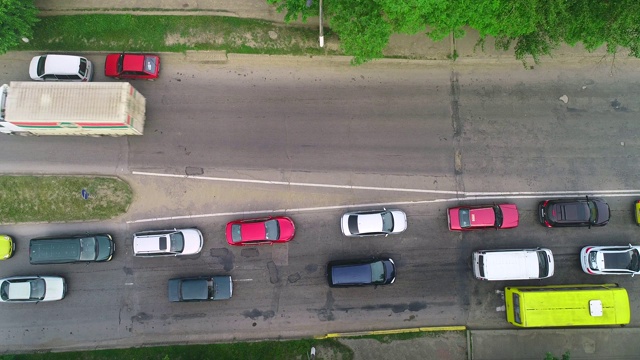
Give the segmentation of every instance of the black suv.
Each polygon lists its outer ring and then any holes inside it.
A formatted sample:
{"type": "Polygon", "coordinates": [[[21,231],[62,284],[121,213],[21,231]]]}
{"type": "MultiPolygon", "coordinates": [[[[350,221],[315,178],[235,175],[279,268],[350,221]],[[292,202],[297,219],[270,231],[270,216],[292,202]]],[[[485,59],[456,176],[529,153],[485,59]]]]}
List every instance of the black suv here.
{"type": "Polygon", "coordinates": [[[608,204],[602,199],[585,197],[585,198],[558,199],[550,200],[546,200],[539,203],[538,210],[539,221],[543,225],[549,227],[580,227],[603,226],[609,222],[610,216],[610,209],[608,204]]]}
{"type": "Polygon", "coordinates": [[[327,266],[327,276],[330,287],[344,287],[368,285],[384,285],[394,283],[396,272],[394,261],[390,258],[370,258],[368,259],[333,261],[329,262],[327,266]]]}

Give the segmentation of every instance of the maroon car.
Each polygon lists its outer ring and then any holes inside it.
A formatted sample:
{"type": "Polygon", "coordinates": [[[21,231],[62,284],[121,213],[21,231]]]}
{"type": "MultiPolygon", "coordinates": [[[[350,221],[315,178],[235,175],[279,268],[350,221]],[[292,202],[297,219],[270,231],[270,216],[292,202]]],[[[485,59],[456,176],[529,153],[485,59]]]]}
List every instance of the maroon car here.
{"type": "Polygon", "coordinates": [[[450,208],[447,210],[449,229],[453,231],[465,231],[470,230],[491,228],[500,229],[514,228],[518,226],[519,218],[517,207],[515,204],[501,204],[497,205],[473,206],[465,206],[450,208]]]}
{"type": "Polygon", "coordinates": [[[289,242],[295,236],[295,227],[293,222],[290,218],[281,216],[256,219],[240,220],[229,222],[226,227],[226,237],[229,244],[234,246],[255,245],[289,242]]]}
{"type": "Polygon", "coordinates": [[[120,79],[142,79],[153,80],[158,77],[160,68],[160,59],[158,56],[149,54],[139,54],[122,53],[118,54],[111,54],[107,55],[105,63],[105,76],[120,79]]]}

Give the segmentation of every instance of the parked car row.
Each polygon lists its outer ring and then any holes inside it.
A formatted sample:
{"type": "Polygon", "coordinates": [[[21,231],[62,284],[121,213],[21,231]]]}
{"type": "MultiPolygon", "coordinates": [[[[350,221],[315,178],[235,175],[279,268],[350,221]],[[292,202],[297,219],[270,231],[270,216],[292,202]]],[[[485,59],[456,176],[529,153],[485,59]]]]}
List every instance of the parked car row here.
{"type": "MultiPolygon", "coordinates": [[[[499,249],[475,251],[472,255],[473,275],[479,279],[492,281],[542,279],[553,276],[555,265],[551,250],[542,248],[529,249],[499,249]]],[[[31,239],[29,249],[30,264],[53,264],[83,262],[102,262],[111,260],[115,251],[115,243],[109,234],[96,234],[38,238],[31,239]]],[[[539,221],[547,227],[566,226],[605,226],[609,220],[611,211],[604,200],[586,197],[575,199],[542,200],[538,207],[539,221]]],[[[396,278],[396,264],[390,257],[330,261],[327,265],[327,279],[330,287],[343,287],[369,285],[385,285],[394,283],[396,278]]],[[[133,237],[133,255],[139,257],[182,256],[199,254],[202,250],[204,241],[202,233],[196,228],[144,231],[135,233],[133,237]]],[[[284,243],[292,240],[295,235],[295,223],[285,215],[262,218],[230,221],[224,229],[228,245],[241,246],[284,243]]],[[[453,231],[464,231],[490,228],[501,229],[516,228],[520,222],[516,204],[452,207],[447,210],[448,227],[453,231]]],[[[586,246],[579,253],[584,273],[595,275],[640,274],[640,246],[586,246]]],[[[342,215],[340,222],[342,234],[349,237],[378,236],[403,233],[407,228],[407,216],[401,209],[384,209],[349,212],[342,215]]],[[[64,278],[52,276],[26,276],[0,279],[0,302],[61,300],[67,292],[64,278]]],[[[233,282],[230,276],[203,276],[170,279],[168,283],[169,300],[178,302],[230,299],[233,291],[233,282]]],[[[0,235],[0,257],[7,260],[15,250],[13,239],[7,235],[0,235]]]]}
{"type": "MultiPolygon", "coordinates": [[[[48,54],[32,57],[29,68],[29,74],[32,80],[39,81],[67,81],[86,82],[93,81],[94,73],[94,68],[92,62],[86,58],[81,56],[48,54]]],[[[160,66],[160,60],[159,56],[150,54],[135,54],[122,52],[124,53],[107,54],[105,61],[105,66],[104,73],[106,77],[110,77],[118,79],[139,79],[154,80],[159,76],[160,66]]]]}

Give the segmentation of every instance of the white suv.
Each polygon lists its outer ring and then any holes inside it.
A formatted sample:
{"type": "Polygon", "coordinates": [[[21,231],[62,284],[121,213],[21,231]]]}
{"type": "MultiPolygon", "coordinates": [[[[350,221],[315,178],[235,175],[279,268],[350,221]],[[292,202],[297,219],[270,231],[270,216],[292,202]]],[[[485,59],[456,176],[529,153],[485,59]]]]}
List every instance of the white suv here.
{"type": "Polygon", "coordinates": [[[201,233],[198,229],[193,228],[189,229],[179,229],[141,232],[134,234],[133,246],[134,256],[141,257],[174,256],[198,254],[201,250],[203,245],[203,237],[201,233]]]}
{"type": "Polygon", "coordinates": [[[41,55],[33,58],[30,63],[29,72],[31,79],[38,81],[76,81],[83,82],[92,81],[93,77],[93,65],[88,59],[79,56],[65,55],[41,55]]]}

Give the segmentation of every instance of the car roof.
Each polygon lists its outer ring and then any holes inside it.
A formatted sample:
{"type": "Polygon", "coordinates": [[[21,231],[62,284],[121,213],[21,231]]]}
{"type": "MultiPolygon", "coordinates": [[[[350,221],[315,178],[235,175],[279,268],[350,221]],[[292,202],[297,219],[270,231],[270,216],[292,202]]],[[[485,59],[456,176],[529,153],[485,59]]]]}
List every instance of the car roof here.
{"type": "Polygon", "coordinates": [[[551,208],[551,215],[554,221],[561,222],[588,221],[590,217],[590,212],[587,201],[581,200],[583,201],[577,200],[579,201],[573,201],[561,202],[553,204],[551,208]]]}
{"type": "Polygon", "coordinates": [[[53,55],[46,55],[45,70],[45,74],[68,75],[72,75],[77,74],[80,65],[80,61],[81,57],[77,56],[69,55],[53,55]]]}
{"type": "Polygon", "coordinates": [[[182,280],[181,289],[181,295],[184,300],[204,300],[208,299],[209,290],[208,279],[203,278],[199,279],[186,279],[182,280]]]}
{"type": "Polygon", "coordinates": [[[168,234],[156,235],[152,235],[134,236],[134,248],[136,252],[151,252],[168,251],[170,247],[170,240],[168,234]]]}
{"type": "Polygon", "coordinates": [[[372,282],[371,264],[367,263],[362,264],[345,264],[333,266],[331,270],[331,276],[333,284],[368,284],[372,282]]]}
{"type": "Polygon", "coordinates": [[[247,241],[266,240],[266,230],[265,225],[263,221],[258,221],[260,222],[256,222],[246,223],[240,224],[241,228],[241,233],[242,241],[247,241]]]}
{"type": "MultiPolygon", "coordinates": [[[[383,227],[383,223],[382,218],[378,212],[374,214],[363,214],[351,215],[356,216],[357,220],[357,227],[358,231],[354,233],[372,233],[381,232],[383,227]]],[[[351,228],[351,220],[349,224],[351,228]]]]}
{"type": "Polygon", "coordinates": [[[495,216],[495,210],[491,207],[484,207],[482,208],[470,208],[469,212],[470,222],[472,226],[479,227],[481,226],[484,227],[494,226],[496,221],[495,216]]]}
{"type": "Polygon", "coordinates": [[[8,295],[10,300],[25,300],[30,298],[31,294],[31,281],[21,281],[19,282],[10,282],[8,295]]]}
{"type": "Polygon", "coordinates": [[[123,71],[144,71],[145,58],[149,55],[139,54],[133,54],[125,53],[123,61],[123,71]]]}

